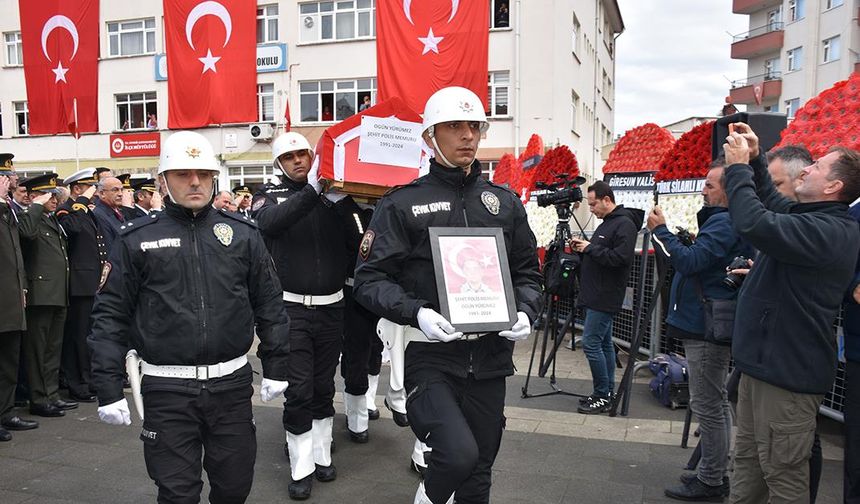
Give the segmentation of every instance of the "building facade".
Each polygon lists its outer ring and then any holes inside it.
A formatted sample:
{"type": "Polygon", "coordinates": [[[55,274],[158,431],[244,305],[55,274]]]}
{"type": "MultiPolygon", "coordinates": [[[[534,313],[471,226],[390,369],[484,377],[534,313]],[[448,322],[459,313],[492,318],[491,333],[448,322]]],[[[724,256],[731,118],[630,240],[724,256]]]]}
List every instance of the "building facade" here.
{"type": "MultiPolygon", "coordinates": [[[[523,150],[531,133],[541,134],[547,145],[566,144],[576,153],[585,174],[600,179],[600,146],[612,139],[614,111],[615,39],[624,29],[616,0],[490,0],[488,106],[491,126],[478,154],[488,172],[503,153],[523,150]]],[[[375,0],[299,1],[257,0],[258,121],[254,124],[217,125],[199,129],[213,144],[223,164],[219,187],[267,182],[273,177],[270,154],[270,139],[282,131],[288,102],[292,130],[305,134],[314,144],[326,128],[357,112],[366,96],[376,104],[375,0]]],[[[17,169],[29,173],[55,170],[62,176],[72,173],[78,166],[108,166],[119,172],[154,172],[158,162],[157,154],[151,150],[115,152],[136,139],[167,136],[168,86],[166,71],[162,0],[141,0],[134,2],[100,2],[99,134],[84,134],[77,142],[71,135],[28,136],[28,113],[17,0],[0,0],[0,31],[3,35],[4,51],[0,76],[0,151],[15,153],[17,169]]]]}
{"type": "Polygon", "coordinates": [[[735,104],[746,104],[748,112],[784,112],[790,119],[803,104],[837,82],[846,79],[852,72],[860,70],[860,0],[733,0],[733,13],[749,15],[749,31],[735,36],[731,48],[731,58],[748,60],[747,77],[733,81],[730,95],[735,104]]]}

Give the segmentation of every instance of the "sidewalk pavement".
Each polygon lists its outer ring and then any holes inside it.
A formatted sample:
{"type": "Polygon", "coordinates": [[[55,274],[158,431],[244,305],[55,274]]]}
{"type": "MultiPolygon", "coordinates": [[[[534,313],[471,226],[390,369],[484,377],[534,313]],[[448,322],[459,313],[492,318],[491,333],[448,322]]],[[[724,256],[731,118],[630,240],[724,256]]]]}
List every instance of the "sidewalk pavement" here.
{"type": "MultiPolygon", "coordinates": [[[[518,345],[514,356],[518,374],[508,380],[507,428],[494,469],[492,504],[595,503],[675,503],[663,496],[663,488],[675,484],[697,440],[691,436],[689,449],[679,448],[685,410],[670,410],[659,405],[650,395],[645,374],[636,379],[628,417],[588,416],[576,413],[577,397],[562,395],[534,398],[522,398],[532,341],[518,345]]],[[[40,418],[40,429],[13,433],[14,440],[0,445],[0,502],[5,503],[154,503],[157,489],[147,476],[139,437],[140,423],[134,412],[132,427],[117,427],[100,424],[94,404],[83,404],[60,419],[40,418]]],[[[342,504],[373,503],[411,503],[419,480],[409,467],[413,438],[410,430],[396,426],[378,398],[382,419],[370,423],[371,442],[361,445],[348,441],[341,394],[336,395],[334,464],[338,467],[338,479],[330,483],[316,483],[309,503],[342,504]]],[[[289,464],[283,450],[282,402],[261,403],[257,394],[254,399],[258,446],[254,485],[248,502],[288,502],[289,464]]],[[[841,425],[820,416],[825,462],[818,504],[841,503],[842,472],[841,425]]],[[[557,386],[566,391],[586,394],[590,392],[590,377],[583,353],[560,348],[556,366],[557,386]]],[[[549,378],[530,377],[529,393],[550,392],[549,378]]],[[[383,395],[388,371],[384,365],[379,394],[383,395]]],[[[251,357],[252,365],[259,371],[259,361],[251,357]]],[[[206,502],[207,484],[201,502],[206,502]]]]}

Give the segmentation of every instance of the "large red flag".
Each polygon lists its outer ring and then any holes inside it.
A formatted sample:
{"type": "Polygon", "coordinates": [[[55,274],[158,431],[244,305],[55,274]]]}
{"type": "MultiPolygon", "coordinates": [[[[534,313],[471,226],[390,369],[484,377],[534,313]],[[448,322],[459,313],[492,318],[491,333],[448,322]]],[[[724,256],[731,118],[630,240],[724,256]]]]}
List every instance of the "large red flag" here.
{"type": "Polygon", "coordinates": [[[30,134],[47,134],[91,132],[98,132],[98,68],[99,46],[99,0],[19,0],[25,76],[28,101],[30,134]],[[77,104],[77,124],[75,118],[75,100],[77,104]]]}
{"type": "Polygon", "coordinates": [[[426,101],[432,93],[441,88],[454,85],[469,88],[479,96],[486,106],[488,71],[489,0],[413,1],[386,0],[377,2],[377,64],[379,101],[399,96],[414,110],[423,111],[426,101]]]}
{"type": "Polygon", "coordinates": [[[168,126],[172,129],[194,128],[214,124],[254,122],[257,118],[256,79],[256,2],[245,0],[164,0],[165,30],[168,77],[169,111],[168,126]]]}

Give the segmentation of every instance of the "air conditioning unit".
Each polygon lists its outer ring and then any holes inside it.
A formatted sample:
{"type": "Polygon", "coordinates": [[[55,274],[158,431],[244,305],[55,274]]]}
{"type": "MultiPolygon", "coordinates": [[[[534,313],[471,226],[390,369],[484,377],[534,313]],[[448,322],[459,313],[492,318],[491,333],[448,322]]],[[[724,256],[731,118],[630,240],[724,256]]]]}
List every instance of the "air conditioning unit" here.
{"type": "Polygon", "coordinates": [[[273,138],[274,134],[274,129],[272,125],[268,123],[257,123],[249,125],[249,133],[252,139],[259,142],[269,141],[273,138]]]}

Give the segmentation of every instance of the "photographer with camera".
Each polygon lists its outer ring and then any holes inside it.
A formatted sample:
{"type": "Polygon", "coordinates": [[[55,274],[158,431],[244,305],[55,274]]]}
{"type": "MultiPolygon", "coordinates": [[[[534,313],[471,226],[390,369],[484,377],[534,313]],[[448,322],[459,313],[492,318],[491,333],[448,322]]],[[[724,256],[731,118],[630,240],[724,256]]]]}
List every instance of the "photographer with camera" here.
{"type": "Polygon", "coordinates": [[[860,152],[837,147],[804,169],[795,187],[798,203],[778,195],[760,152],[758,139],[748,124],[736,123],[724,146],[727,164],[726,187],[732,221],[739,235],[760,251],[739,295],[732,347],[736,367],[742,372],[738,396],[734,483],[731,490],[731,503],[808,503],[809,469],[807,462],[811,452],[817,412],[824,395],[832,386],[836,371],[836,343],[832,325],[853,275],[860,244],[860,229],[848,213],[848,204],[860,196],[860,152]]]}
{"type": "Polygon", "coordinates": [[[590,241],[580,238],[571,239],[571,247],[582,254],[579,306],[586,307],[583,335],[583,348],[590,367],[593,380],[593,393],[581,401],[577,411],[584,414],[597,414],[607,411],[611,406],[615,378],[614,374],[616,358],[612,335],[612,325],[614,316],[621,308],[633,259],[637,234],[644,218],[644,210],[628,209],[616,204],[613,191],[606,182],[598,181],[587,188],[587,199],[590,212],[603,221],[594,232],[590,241]]]}
{"type": "Polygon", "coordinates": [[[688,473],[681,476],[681,485],[666,489],[665,494],[670,498],[689,501],[710,501],[728,496],[729,487],[726,475],[731,438],[732,422],[725,384],[731,357],[731,334],[725,334],[725,325],[716,324],[704,311],[718,308],[733,312],[737,289],[743,277],[726,277],[726,266],[735,264],[734,257],[752,255],[753,249],[744,243],[733,228],[728,211],[728,200],[723,186],[724,160],[720,159],[711,164],[702,192],[704,206],[697,214],[699,232],[694,242],[686,230],[680,229],[677,235],[668,230],[662,208],[656,205],[648,217],[647,226],[653,233],[656,241],[666,254],[675,271],[671,288],[667,318],[667,336],[682,340],[688,364],[690,407],[699,420],[702,454],[697,473],[688,473]]]}

